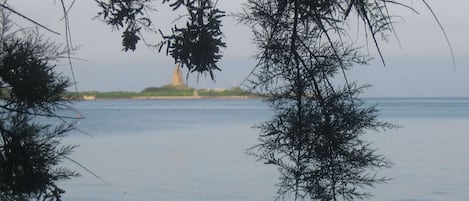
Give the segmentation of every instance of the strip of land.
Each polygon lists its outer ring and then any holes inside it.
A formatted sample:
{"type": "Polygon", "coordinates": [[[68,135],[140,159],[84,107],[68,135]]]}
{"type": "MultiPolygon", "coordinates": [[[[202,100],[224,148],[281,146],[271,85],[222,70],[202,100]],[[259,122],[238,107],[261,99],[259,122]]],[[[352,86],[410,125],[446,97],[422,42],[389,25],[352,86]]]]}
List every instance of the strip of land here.
{"type": "Polygon", "coordinates": [[[240,99],[259,98],[260,96],[256,94],[243,90],[237,87],[232,88],[228,89],[197,89],[186,87],[176,87],[169,85],[161,87],[150,87],[145,89],[140,92],[113,91],[109,92],[103,92],[91,91],[76,93],[70,93],[67,95],[73,99],[85,100],[116,99],[149,99],[153,100],[162,99],[162,100],[167,99],[240,99]]]}
{"type": "Polygon", "coordinates": [[[151,100],[162,100],[181,99],[244,99],[259,98],[259,96],[140,96],[138,97],[133,97],[132,99],[151,100]]]}

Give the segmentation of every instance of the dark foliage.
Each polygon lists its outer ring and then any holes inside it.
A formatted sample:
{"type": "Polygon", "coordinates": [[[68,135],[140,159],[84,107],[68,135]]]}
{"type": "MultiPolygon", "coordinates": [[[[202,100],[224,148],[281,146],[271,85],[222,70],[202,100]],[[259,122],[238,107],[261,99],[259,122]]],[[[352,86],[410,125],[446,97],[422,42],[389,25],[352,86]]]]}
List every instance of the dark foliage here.
{"type": "Polygon", "coordinates": [[[268,68],[263,68],[258,74],[257,86],[262,87],[270,94],[268,100],[275,114],[271,120],[258,126],[261,131],[259,144],[249,149],[249,153],[267,164],[275,165],[280,173],[280,180],[278,192],[278,199],[285,199],[291,196],[296,200],[319,200],[323,201],[363,199],[372,196],[366,192],[361,192],[365,186],[372,186],[377,183],[385,182],[388,178],[376,176],[376,170],[391,166],[384,157],[377,154],[370,144],[361,138],[366,131],[390,128],[394,125],[377,121],[377,110],[372,106],[367,106],[357,97],[365,87],[361,87],[351,84],[339,89],[333,87],[329,80],[334,75],[345,65],[349,67],[354,63],[364,63],[366,59],[351,48],[344,52],[339,52],[339,56],[327,45],[316,49],[312,53],[318,60],[310,59],[306,66],[301,62],[297,64],[293,61],[286,65],[287,61],[279,61],[268,68]]]}
{"type": "Polygon", "coordinates": [[[2,101],[0,103],[0,200],[45,200],[49,201],[58,200],[65,191],[57,186],[58,182],[78,175],[66,168],[58,167],[59,163],[70,154],[75,146],[61,146],[61,139],[75,127],[57,114],[58,110],[70,108],[69,102],[64,99],[63,94],[70,83],[67,79],[55,73],[53,62],[62,57],[65,52],[62,48],[44,39],[36,32],[32,30],[19,30],[13,31],[8,18],[8,13],[0,8],[0,85],[2,101]]]}
{"type": "Polygon", "coordinates": [[[60,76],[53,71],[54,66],[48,63],[58,55],[49,55],[61,48],[47,41],[43,41],[36,33],[30,33],[21,37],[7,37],[2,39],[1,50],[0,76],[2,80],[0,83],[0,88],[8,89],[8,97],[5,97],[9,103],[16,103],[15,107],[30,108],[40,108],[45,109],[57,104],[63,100],[62,94],[69,85],[68,79],[60,76]]]}
{"type": "Polygon", "coordinates": [[[0,199],[23,200],[60,200],[60,195],[65,192],[57,186],[56,182],[76,176],[77,174],[65,168],[57,168],[56,166],[73,150],[73,146],[60,146],[60,139],[64,137],[66,132],[70,131],[73,127],[64,125],[53,128],[47,125],[42,125],[30,123],[32,120],[27,115],[21,114],[17,114],[13,116],[3,117],[0,126],[0,194],[0,199]]]}
{"type": "Polygon", "coordinates": [[[278,192],[278,199],[294,198],[294,200],[316,200],[327,201],[365,199],[371,195],[362,188],[386,181],[385,177],[376,176],[377,169],[389,167],[390,163],[361,138],[367,131],[384,129],[394,127],[387,123],[377,121],[377,110],[373,107],[367,106],[357,97],[365,87],[359,87],[347,81],[344,87],[340,88],[332,82],[337,73],[344,73],[355,64],[366,64],[369,58],[363,55],[347,41],[343,41],[340,36],[347,33],[345,28],[349,15],[354,11],[365,23],[375,39],[376,34],[392,31],[390,21],[391,17],[383,10],[385,1],[326,1],[249,0],[244,14],[240,15],[240,20],[252,25],[254,30],[254,41],[258,48],[257,58],[259,62],[255,73],[256,79],[252,80],[253,87],[269,95],[267,99],[275,113],[273,118],[258,127],[261,131],[259,144],[249,149],[249,153],[265,163],[275,165],[281,174],[278,192]]]}
{"type": "Polygon", "coordinates": [[[122,36],[122,44],[124,48],[123,50],[126,51],[130,50],[134,51],[139,40],[141,40],[140,32],[142,28],[150,27],[152,23],[150,19],[145,15],[146,10],[151,9],[150,4],[152,0],[106,0],[108,1],[95,0],[96,2],[102,10],[98,14],[98,16],[102,17],[105,23],[109,25],[114,29],[119,30],[125,27],[122,36]]]}
{"type": "Polygon", "coordinates": [[[170,5],[177,9],[180,5],[184,5],[187,9],[189,16],[185,26],[187,27],[179,28],[175,26],[172,30],[173,34],[170,36],[164,36],[166,43],[160,44],[160,50],[166,44],[168,53],[174,58],[176,62],[180,62],[192,72],[204,73],[208,72],[213,80],[214,78],[213,70],[220,70],[217,65],[217,63],[222,57],[220,49],[227,46],[222,40],[221,23],[221,18],[224,17],[224,12],[214,8],[210,0],[194,0],[183,3],[183,0],[170,5]]]}
{"type": "Polygon", "coordinates": [[[353,20],[351,16],[355,14],[362,23],[369,34],[365,34],[366,38],[370,35],[382,59],[382,56],[378,41],[380,36],[386,38],[388,33],[393,33],[394,29],[393,24],[394,20],[392,15],[388,11],[389,5],[397,5],[410,8],[396,1],[380,0],[368,1],[370,0],[324,0],[320,1],[286,0],[248,0],[245,11],[241,18],[244,22],[257,25],[264,28],[268,28],[268,32],[275,32],[287,28],[291,30],[300,32],[304,31],[301,27],[314,27],[314,34],[324,37],[335,50],[341,47],[334,44],[334,38],[339,38],[342,40],[348,37],[348,30],[347,25],[353,20]],[[293,25],[298,26],[293,30],[293,25]],[[294,21],[298,22],[296,25],[294,21]]]}
{"type": "MultiPolygon", "coordinates": [[[[170,35],[165,35],[160,29],[159,33],[163,36],[163,40],[158,46],[159,52],[166,45],[166,53],[172,56],[176,62],[180,63],[188,68],[190,72],[207,73],[214,79],[213,71],[220,69],[216,63],[222,58],[221,49],[226,47],[221,30],[221,18],[225,16],[223,11],[216,8],[212,0],[163,0],[162,3],[168,3],[173,10],[184,8],[187,10],[187,15],[181,17],[181,19],[188,18],[184,27],[173,27],[170,35]]],[[[99,0],[95,0],[102,10],[98,15],[109,25],[118,30],[121,28],[126,27],[123,33],[123,42],[124,50],[135,50],[137,42],[142,39],[141,30],[144,29],[153,30],[151,20],[146,14],[147,10],[151,10],[151,0],[109,0],[105,1],[99,0]]]]}

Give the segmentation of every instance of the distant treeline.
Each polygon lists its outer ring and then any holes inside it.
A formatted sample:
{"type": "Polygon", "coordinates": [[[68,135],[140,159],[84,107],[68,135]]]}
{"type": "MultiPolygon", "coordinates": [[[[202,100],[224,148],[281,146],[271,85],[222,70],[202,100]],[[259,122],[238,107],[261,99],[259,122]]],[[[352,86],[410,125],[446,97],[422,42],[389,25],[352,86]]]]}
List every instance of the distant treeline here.
{"type": "Polygon", "coordinates": [[[216,96],[224,97],[233,96],[254,97],[258,97],[259,95],[249,92],[238,87],[233,87],[229,89],[197,89],[189,87],[183,86],[176,86],[166,85],[161,87],[150,87],[146,88],[140,92],[118,91],[103,92],[93,91],[89,91],[77,93],[71,92],[67,92],[66,96],[72,99],[129,99],[134,98],[157,97],[218,97],[216,96]]]}

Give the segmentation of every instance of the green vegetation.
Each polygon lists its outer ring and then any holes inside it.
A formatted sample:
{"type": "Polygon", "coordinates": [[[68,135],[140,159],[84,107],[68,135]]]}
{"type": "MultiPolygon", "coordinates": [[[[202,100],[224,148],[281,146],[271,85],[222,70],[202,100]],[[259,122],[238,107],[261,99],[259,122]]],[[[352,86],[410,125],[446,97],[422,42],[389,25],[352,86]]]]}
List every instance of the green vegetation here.
{"type": "Polygon", "coordinates": [[[179,86],[165,85],[161,87],[150,87],[146,88],[141,92],[139,96],[190,96],[194,95],[194,92],[196,89],[185,86],[179,86]]]}
{"type": "Polygon", "coordinates": [[[251,96],[255,95],[238,87],[232,87],[232,88],[225,90],[204,90],[198,91],[198,94],[201,96],[251,96]]]}
{"type": "Polygon", "coordinates": [[[120,91],[102,92],[93,91],[91,92],[84,92],[80,94],[83,98],[85,96],[90,97],[94,97],[98,99],[114,99],[127,98],[131,98],[136,96],[140,93],[136,92],[130,92],[120,91]]]}
{"type": "MultiPolygon", "coordinates": [[[[80,92],[80,99],[120,99],[143,98],[173,97],[195,97],[199,98],[208,97],[231,97],[240,96],[257,97],[258,95],[252,93],[242,89],[238,87],[233,87],[229,89],[197,89],[185,86],[179,86],[166,85],[159,87],[150,87],[146,88],[140,92],[116,91],[106,92],[90,91],[84,92],[80,92]]],[[[77,97],[75,93],[69,92],[64,95],[71,99],[76,99],[77,97]]]]}

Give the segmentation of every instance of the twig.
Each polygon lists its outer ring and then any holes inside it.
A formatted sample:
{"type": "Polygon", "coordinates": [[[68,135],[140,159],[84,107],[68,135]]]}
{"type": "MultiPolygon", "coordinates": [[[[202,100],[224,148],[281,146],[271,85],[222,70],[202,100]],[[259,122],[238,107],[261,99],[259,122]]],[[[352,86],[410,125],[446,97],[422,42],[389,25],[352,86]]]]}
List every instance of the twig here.
{"type": "Polygon", "coordinates": [[[52,30],[49,28],[43,25],[28,17],[7,6],[8,5],[0,4],[0,7],[5,9],[25,19],[29,21],[46,30],[50,32],[55,34],[59,35],[61,34],[57,32],[52,30]]]}
{"type": "Polygon", "coordinates": [[[422,0],[422,1],[426,6],[429,10],[440,28],[446,40],[446,42],[449,48],[452,59],[453,67],[454,71],[456,71],[456,65],[455,58],[452,46],[450,42],[446,32],[443,26],[436,15],[436,14],[431,7],[426,1],[427,0],[422,0]]]}
{"type": "Polygon", "coordinates": [[[111,185],[112,185],[111,183],[105,180],[95,173],[77,161],[70,158],[70,157],[63,155],[61,155],[65,158],[75,164],[79,166],[92,175],[106,184],[111,185]]]}

